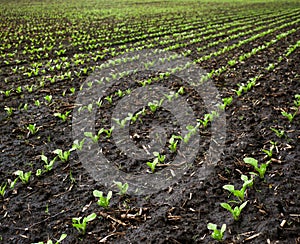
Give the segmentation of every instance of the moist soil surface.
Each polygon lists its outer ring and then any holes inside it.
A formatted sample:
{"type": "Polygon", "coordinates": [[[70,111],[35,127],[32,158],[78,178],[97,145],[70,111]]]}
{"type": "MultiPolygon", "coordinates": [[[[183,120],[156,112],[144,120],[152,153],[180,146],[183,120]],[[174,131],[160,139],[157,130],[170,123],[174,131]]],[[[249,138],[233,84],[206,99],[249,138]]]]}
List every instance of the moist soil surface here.
{"type": "MultiPolygon", "coordinates": [[[[243,52],[248,52],[270,40],[277,35],[292,28],[298,28],[297,31],[273,45],[271,49],[264,50],[212,79],[222,98],[233,96],[233,101],[226,109],[226,137],[224,149],[218,161],[208,168],[203,163],[207,157],[206,153],[209,148],[212,124],[199,128],[200,139],[198,152],[190,167],[177,182],[155,193],[139,195],[130,193],[120,196],[112,181],[104,183],[95,180],[91,177],[76,151],[72,151],[66,163],[58,159],[52,170],[40,176],[34,175],[37,169],[44,168],[40,157],[42,153],[50,159],[54,158],[53,150],[59,148],[65,151],[71,148],[74,140],[72,133],[72,112],[65,122],[52,115],[58,111],[62,113],[73,110],[76,106],[76,96],[70,92],[69,87],[75,87],[77,91],[87,76],[45,85],[44,87],[31,93],[26,91],[21,95],[14,92],[7,98],[3,93],[0,98],[1,156],[0,175],[1,183],[10,183],[17,177],[12,174],[18,169],[33,172],[29,184],[22,184],[19,180],[14,188],[7,188],[4,197],[0,197],[0,234],[2,243],[29,243],[57,239],[64,233],[68,234],[65,243],[214,243],[206,226],[209,222],[218,224],[219,228],[224,223],[228,224],[223,243],[300,243],[300,167],[300,108],[291,123],[281,114],[282,110],[293,112],[294,96],[300,93],[300,52],[298,47],[289,57],[285,57],[271,73],[263,68],[276,61],[290,45],[300,39],[299,25],[294,25],[257,40],[252,43],[198,64],[206,70],[217,69],[227,64],[228,60],[236,58],[243,52]],[[234,221],[230,213],[219,205],[224,202],[233,201],[231,205],[239,205],[240,201],[222,187],[227,184],[233,184],[237,190],[242,186],[241,174],[249,176],[254,171],[253,167],[242,162],[245,157],[255,157],[260,164],[270,162],[264,178],[255,177],[254,185],[246,191],[245,198],[248,202],[238,221],[234,221]],[[72,218],[86,216],[95,212],[99,218],[88,223],[86,234],[82,236],[72,225],[72,218]],[[97,199],[92,195],[95,189],[103,191],[105,196],[112,188],[113,194],[109,208],[106,209],[97,205],[97,199]],[[257,74],[261,75],[254,88],[238,97],[234,91],[239,83],[245,83],[257,74]],[[15,109],[10,117],[4,107],[17,107],[21,104],[29,103],[27,111],[15,109]],[[271,148],[271,142],[276,142],[272,156],[268,157],[262,150],[271,148]],[[39,130],[33,135],[25,128],[29,124],[35,124],[39,130]],[[269,127],[284,131],[284,136],[278,137],[269,127]],[[42,98],[50,94],[54,97],[49,104],[42,98]],[[33,104],[38,98],[43,104],[38,107],[33,104]],[[200,173],[206,177],[199,177],[200,173]]],[[[142,149],[149,144],[152,127],[157,126],[164,127],[168,139],[174,134],[181,134],[174,115],[162,107],[153,112],[146,105],[145,112],[136,123],[130,124],[129,134],[136,146],[142,149]]],[[[134,89],[141,87],[139,81],[159,77],[159,72],[148,71],[121,78],[117,84],[106,91],[106,95],[112,95],[112,104],[102,98],[102,107],[97,109],[95,120],[96,131],[102,128],[110,128],[113,111],[121,98],[115,93],[119,90],[134,89]]],[[[152,174],[146,160],[134,160],[125,156],[117,146],[113,134],[111,138],[101,137],[97,145],[105,157],[118,169],[126,173],[135,174],[152,174]]],[[[176,92],[180,87],[184,87],[185,92],[182,96],[188,101],[197,118],[202,118],[207,112],[201,97],[185,82],[174,75],[153,82],[176,92]]],[[[168,143],[162,147],[161,153],[166,155],[166,161],[171,162],[180,151],[180,142],[177,151],[173,153],[168,150],[168,143]]],[[[199,58],[198,45],[190,45],[184,49],[189,49],[191,58],[199,58]]],[[[12,84],[2,82],[0,90],[9,90],[12,84]]],[[[27,84],[34,84],[35,79],[26,79],[27,84]]],[[[159,174],[165,167],[161,165],[156,169],[159,174]]],[[[203,54],[216,51],[212,48],[207,50],[203,54]]],[[[1,68],[6,70],[4,63],[1,68]]],[[[175,50],[179,53],[183,50],[175,50]]]]}

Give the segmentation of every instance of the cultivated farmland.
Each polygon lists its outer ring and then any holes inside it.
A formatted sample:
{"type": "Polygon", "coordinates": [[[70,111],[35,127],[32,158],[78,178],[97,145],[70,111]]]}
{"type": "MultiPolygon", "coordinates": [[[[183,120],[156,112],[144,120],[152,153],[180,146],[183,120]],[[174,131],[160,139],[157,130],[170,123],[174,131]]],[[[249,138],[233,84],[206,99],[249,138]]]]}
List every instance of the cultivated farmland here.
{"type": "Polygon", "coordinates": [[[1,129],[0,150],[0,243],[53,243],[114,243],[213,243],[219,241],[226,243],[300,243],[300,42],[300,1],[233,1],[222,0],[204,1],[188,0],[146,1],[124,0],[116,1],[92,0],[65,1],[51,0],[43,1],[3,0],[0,6],[0,124],[1,129]],[[108,161],[98,163],[100,157],[108,161]]]}

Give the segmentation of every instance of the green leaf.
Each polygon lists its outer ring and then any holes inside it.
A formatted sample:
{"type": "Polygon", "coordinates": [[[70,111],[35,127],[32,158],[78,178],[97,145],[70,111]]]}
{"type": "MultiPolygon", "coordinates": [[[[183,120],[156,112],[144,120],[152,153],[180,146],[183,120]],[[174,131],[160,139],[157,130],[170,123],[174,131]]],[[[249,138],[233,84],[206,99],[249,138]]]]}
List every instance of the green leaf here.
{"type": "Polygon", "coordinates": [[[86,222],[89,222],[93,220],[97,217],[96,213],[93,213],[91,214],[86,217],[85,218],[86,222]]]}
{"type": "Polygon", "coordinates": [[[207,228],[210,230],[216,230],[217,229],[217,225],[212,223],[208,223],[207,228]]]}
{"type": "Polygon", "coordinates": [[[226,230],[226,224],[223,224],[221,228],[221,233],[223,234],[226,230]]]}
{"type": "Polygon", "coordinates": [[[249,164],[256,168],[257,166],[258,168],[258,161],[256,159],[248,157],[247,157],[243,159],[245,163],[249,164]]]}
{"type": "Polygon", "coordinates": [[[103,196],[103,192],[101,191],[95,190],[94,189],[93,194],[95,197],[99,197],[99,198],[103,196]]]}

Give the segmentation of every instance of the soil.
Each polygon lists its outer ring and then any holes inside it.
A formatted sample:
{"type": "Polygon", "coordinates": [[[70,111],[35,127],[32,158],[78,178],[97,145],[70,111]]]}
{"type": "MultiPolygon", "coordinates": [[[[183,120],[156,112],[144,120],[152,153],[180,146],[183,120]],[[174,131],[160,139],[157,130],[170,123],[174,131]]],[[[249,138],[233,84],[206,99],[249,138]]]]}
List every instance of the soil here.
{"type": "MultiPolygon", "coordinates": [[[[110,207],[105,209],[97,205],[97,200],[92,193],[95,188],[107,194],[113,182],[108,182],[106,186],[91,177],[75,151],[71,152],[68,162],[57,160],[53,170],[39,177],[33,173],[44,165],[39,156],[43,154],[51,159],[55,156],[52,152],[58,148],[65,150],[71,149],[74,139],[72,133],[72,112],[66,123],[52,115],[56,112],[74,111],[76,96],[70,92],[69,88],[74,86],[77,92],[87,75],[71,80],[62,80],[53,84],[47,82],[44,87],[31,93],[25,90],[21,95],[14,92],[7,98],[3,93],[0,98],[0,124],[1,130],[0,183],[11,182],[16,178],[12,173],[19,169],[33,172],[28,184],[17,183],[14,189],[7,188],[4,198],[0,197],[0,243],[30,243],[58,239],[64,232],[68,235],[63,243],[214,243],[206,226],[209,222],[227,226],[223,243],[300,243],[300,153],[300,110],[291,123],[281,115],[281,110],[292,111],[294,96],[300,93],[300,52],[299,47],[270,72],[265,69],[269,63],[274,63],[289,45],[300,40],[299,24],[295,24],[227,53],[198,64],[206,70],[216,69],[225,65],[230,60],[263,44],[282,32],[296,27],[297,31],[265,50],[212,79],[222,98],[233,96],[233,102],[226,110],[226,139],[224,151],[215,166],[208,171],[202,164],[206,157],[205,153],[209,147],[211,132],[211,125],[200,130],[201,138],[197,155],[190,169],[182,176],[178,182],[156,193],[140,195],[128,194],[120,197],[114,187],[110,207]],[[277,142],[264,179],[256,177],[253,188],[247,190],[245,199],[248,203],[239,220],[234,221],[230,213],[221,207],[220,203],[236,199],[221,187],[227,184],[242,187],[241,174],[249,176],[254,169],[242,161],[246,157],[254,157],[261,163],[265,163],[269,160],[261,149],[270,149],[270,141],[277,142]],[[88,223],[86,235],[81,235],[72,225],[72,218],[85,216],[95,212],[99,218],[88,223]],[[238,84],[246,82],[257,74],[262,75],[253,89],[239,97],[234,92],[238,84]],[[25,127],[29,124],[35,124],[39,130],[35,135],[30,134],[25,127]],[[277,137],[270,127],[286,131],[282,138],[277,137]],[[8,116],[4,109],[6,106],[15,108],[12,115],[8,116]],[[42,98],[50,94],[54,97],[50,104],[42,98]],[[28,111],[17,109],[19,105],[28,103],[28,111]],[[203,171],[207,176],[199,179],[196,174],[203,171]],[[36,107],[34,103],[38,98],[42,106],[36,107]]],[[[148,144],[152,126],[163,126],[167,132],[167,137],[180,132],[173,115],[168,110],[160,108],[154,113],[147,107],[142,119],[131,125],[129,132],[138,148],[148,144]]],[[[159,77],[159,73],[150,71],[123,78],[113,87],[106,91],[106,95],[113,94],[113,103],[104,100],[101,109],[97,109],[95,129],[110,128],[112,113],[120,98],[114,93],[119,90],[134,89],[142,86],[137,82],[152,77],[159,77]]],[[[113,138],[100,138],[98,145],[107,159],[125,173],[140,174],[152,174],[146,164],[147,160],[133,160],[121,153],[113,138]]],[[[153,82],[176,92],[182,85],[185,89],[184,98],[188,101],[197,118],[201,118],[207,111],[202,100],[188,84],[177,77],[172,76],[153,82]]],[[[16,84],[1,82],[0,90],[7,90],[20,84],[37,84],[35,78],[16,77],[16,84]]],[[[202,55],[197,52],[198,45],[190,45],[184,49],[192,50],[190,57],[195,58],[213,52],[215,48],[208,49],[202,55]]],[[[166,155],[168,161],[172,161],[177,153],[170,153],[167,144],[160,151],[166,155]]],[[[7,66],[2,63],[2,78],[6,77],[7,66]]],[[[91,61],[89,65],[100,65],[91,61]]],[[[158,167],[157,172],[161,171],[164,167],[158,167]]],[[[179,54],[183,49],[176,50],[179,54]]]]}

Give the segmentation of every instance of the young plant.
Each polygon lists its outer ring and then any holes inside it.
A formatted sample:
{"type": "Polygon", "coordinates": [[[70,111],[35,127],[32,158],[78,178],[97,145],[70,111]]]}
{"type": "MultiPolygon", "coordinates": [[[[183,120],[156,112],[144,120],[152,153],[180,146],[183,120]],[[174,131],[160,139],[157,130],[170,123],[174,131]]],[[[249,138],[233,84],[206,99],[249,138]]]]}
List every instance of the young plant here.
{"type": "Polygon", "coordinates": [[[110,200],[112,196],[112,191],[109,191],[107,195],[107,197],[105,197],[104,198],[103,193],[102,191],[94,190],[93,193],[94,196],[99,198],[97,202],[98,205],[105,208],[108,208],[110,203],[110,200]]]}
{"type": "Polygon", "coordinates": [[[70,90],[73,95],[75,92],[75,88],[73,87],[71,87],[70,90]]]}
{"type": "Polygon", "coordinates": [[[62,162],[67,162],[70,155],[72,149],[67,151],[64,151],[60,149],[57,149],[53,151],[53,153],[58,155],[58,156],[62,162]]]}
{"type": "Polygon", "coordinates": [[[112,95],[108,96],[107,95],[104,99],[108,101],[111,105],[113,101],[112,99],[112,95]]]}
{"type": "Polygon", "coordinates": [[[224,233],[226,229],[226,224],[223,224],[220,230],[217,229],[217,225],[216,224],[208,223],[207,227],[208,229],[213,231],[213,233],[211,235],[212,238],[218,241],[221,241],[223,239],[224,233]]]}
{"type": "Polygon", "coordinates": [[[98,135],[102,134],[104,132],[105,133],[107,138],[110,138],[112,133],[114,129],[114,127],[113,125],[110,129],[106,129],[102,128],[99,130],[98,135]]]}
{"type": "Polygon", "coordinates": [[[294,103],[297,108],[299,108],[300,106],[300,94],[296,94],[295,97],[294,103]]]}
{"type": "Polygon", "coordinates": [[[72,149],[77,150],[82,150],[84,144],[85,138],[83,139],[79,142],[80,141],[76,139],[73,143],[72,148],[72,149]]]}
{"type": "Polygon", "coordinates": [[[94,213],[93,213],[89,215],[88,216],[83,218],[83,220],[82,221],[82,217],[74,218],[72,218],[72,226],[76,228],[83,236],[86,232],[87,223],[95,219],[98,216],[94,213]]]}
{"type": "Polygon", "coordinates": [[[7,115],[10,117],[13,113],[13,109],[14,108],[5,106],[4,109],[5,110],[6,110],[7,115]]]}
{"type": "Polygon", "coordinates": [[[227,190],[235,196],[239,198],[242,202],[244,200],[245,194],[247,187],[252,187],[253,185],[253,179],[249,180],[247,176],[246,175],[242,175],[241,178],[244,182],[244,183],[241,189],[239,190],[235,190],[235,187],[232,185],[225,185],[224,184],[223,189],[227,190]]]}
{"type": "Polygon", "coordinates": [[[271,129],[274,133],[275,131],[276,136],[280,138],[282,138],[283,137],[285,132],[283,131],[285,130],[278,130],[274,128],[270,127],[270,131],[271,129]]]}
{"type": "Polygon", "coordinates": [[[43,98],[49,103],[50,103],[52,99],[52,95],[47,95],[43,98]]]}
{"type": "Polygon", "coordinates": [[[55,113],[54,112],[54,116],[59,117],[61,120],[62,118],[63,123],[64,122],[67,120],[68,116],[71,112],[72,111],[67,111],[63,114],[59,112],[55,113]]]}
{"type": "Polygon", "coordinates": [[[237,96],[241,96],[241,95],[243,92],[243,90],[244,92],[246,87],[242,85],[238,84],[239,87],[238,90],[233,90],[236,92],[237,96]]]}
{"type": "Polygon", "coordinates": [[[255,170],[259,173],[260,178],[263,179],[266,171],[267,166],[270,164],[270,161],[266,162],[268,163],[262,163],[260,167],[258,165],[258,161],[256,159],[252,158],[248,157],[250,158],[245,158],[243,159],[246,164],[249,164],[253,166],[255,170]]]}
{"type": "Polygon", "coordinates": [[[94,136],[92,132],[84,132],[84,136],[88,137],[95,143],[97,143],[100,137],[100,134],[95,135],[94,136]]]}
{"type": "Polygon", "coordinates": [[[152,103],[153,102],[149,102],[148,105],[150,109],[153,113],[161,106],[164,100],[162,98],[160,101],[156,101],[156,100],[152,103]]]}
{"type": "Polygon", "coordinates": [[[233,99],[232,97],[226,97],[228,98],[224,98],[222,99],[223,103],[223,104],[220,105],[220,109],[225,110],[225,108],[231,104],[233,99]]]}
{"type": "Polygon", "coordinates": [[[177,92],[177,94],[182,95],[185,93],[184,88],[185,87],[180,87],[177,92]]]}
{"type": "Polygon", "coordinates": [[[234,66],[236,64],[236,60],[229,60],[228,63],[230,66],[234,66]]]}
{"type": "Polygon", "coordinates": [[[119,128],[124,128],[126,124],[126,122],[127,122],[129,118],[128,117],[122,120],[115,118],[111,118],[121,127],[119,128]]]}
{"type": "Polygon", "coordinates": [[[41,106],[40,105],[40,101],[39,100],[35,100],[34,102],[37,107],[41,106]]]}
{"type": "Polygon", "coordinates": [[[44,166],[46,172],[51,171],[53,168],[55,162],[57,158],[58,157],[54,157],[49,163],[48,160],[48,159],[45,155],[41,155],[41,160],[45,163],[44,166]]]}
{"type": "Polygon", "coordinates": [[[26,128],[30,131],[28,132],[32,134],[32,135],[36,134],[39,129],[36,128],[36,124],[29,124],[26,128]]]}
{"type": "Polygon", "coordinates": [[[276,145],[276,143],[273,143],[268,151],[267,149],[262,149],[262,153],[263,151],[270,159],[273,155],[273,150],[276,145]]]}
{"type": "Polygon", "coordinates": [[[296,114],[297,113],[292,114],[284,111],[282,111],[281,114],[288,119],[290,123],[292,122],[296,114]]]}
{"type": "Polygon", "coordinates": [[[6,191],[7,183],[3,184],[0,186],[0,194],[3,198],[6,192],[5,189],[6,191]]]}
{"type": "Polygon", "coordinates": [[[206,128],[208,124],[211,120],[211,114],[205,114],[203,120],[199,119],[197,119],[198,122],[203,125],[204,128],[206,128]]]}
{"type": "MultiPolygon", "coordinates": [[[[62,234],[60,238],[55,242],[55,244],[60,244],[67,236],[67,234],[62,234]]],[[[49,240],[45,243],[48,244],[53,244],[54,242],[51,240],[49,240]]],[[[44,244],[44,242],[43,241],[39,241],[41,242],[33,243],[34,244],[44,244]]]]}
{"type": "Polygon", "coordinates": [[[243,208],[247,205],[248,201],[245,202],[239,206],[236,206],[233,210],[232,207],[227,203],[221,203],[220,205],[231,213],[235,221],[239,220],[240,215],[243,208]]]}
{"type": "Polygon", "coordinates": [[[158,158],[156,158],[152,161],[154,162],[147,162],[147,166],[149,166],[153,174],[155,171],[156,166],[159,162],[158,158]]]}
{"type": "Polygon", "coordinates": [[[126,121],[127,120],[133,122],[131,123],[135,123],[139,117],[140,113],[136,113],[135,115],[131,113],[128,113],[128,115],[125,120],[126,121]]]}
{"type": "Polygon", "coordinates": [[[23,173],[25,172],[22,172],[24,171],[18,170],[15,172],[13,173],[18,176],[18,178],[23,182],[21,183],[26,184],[28,183],[32,172],[31,171],[23,173]]]}
{"type": "Polygon", "coordinates": [[[10,182],[10,189],[14,189],[15,186],[19,178],[18,176],[14,181],[10,182]]]}
{"type": "Polygon", "coordinates": [[[123,183],[114,181],[115,185],[118,187],[119,191],[117,194],[120,195],[125,195],[127,191],[129,186],[128,183],[121,184],[123,183]]]}
{"type": "Polygon", "coordinates": [[[153,155],[157,158],[160,163],[163,163],[165,160],[166,156],[164,155],[162,155],[158,152],[153,152],[153,155]]]}
{"type": "Polygon", "coordinates": [[[168,94],[164,94],[164,96],[169,100],[167,101],[172,101],[173,97],[177,98],[178,96],[178,94],[173,91],[172,91],[168,94]]]}
{"type": "Polygon", "coordinates": [[[116,94],[120,97],[126,96],[125,95],[125,93],[121,90],[120,89],[114,94],[116,94]]]}
{"type": "Polygon", "coordinates": [[[169,148],[172,152],[176,152],[177,148],[178,140],[175,139],[183,139],[181,138],[183,137],[179,136],[172,135],[172,136],[169,140],[169,148]]]}

